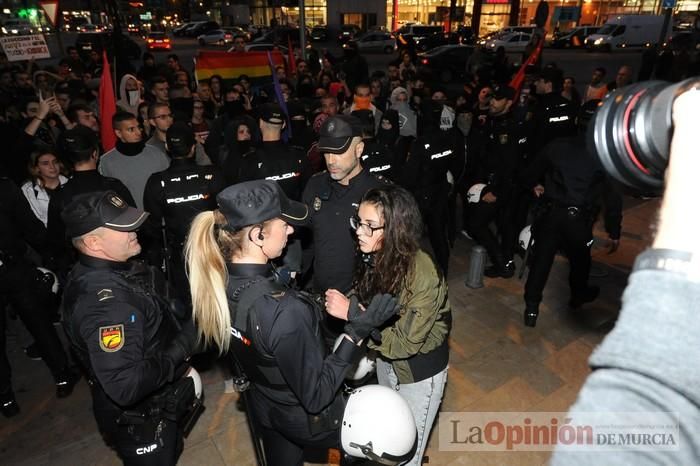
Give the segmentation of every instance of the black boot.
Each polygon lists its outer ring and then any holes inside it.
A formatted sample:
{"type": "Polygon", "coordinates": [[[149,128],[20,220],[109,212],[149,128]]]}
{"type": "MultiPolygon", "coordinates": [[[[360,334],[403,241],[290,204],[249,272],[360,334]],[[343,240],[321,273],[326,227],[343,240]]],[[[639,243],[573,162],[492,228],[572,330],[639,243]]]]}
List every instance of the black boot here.
{"type": "Polygon", "coordinates": [[[80,374],[69,369],[65,369],[56,379],[56,394],[57,398],[64,398],[70,396],[76,384],[80,379],[80,374]]]}
{"type": "Polygon", "coordinates": [[[536,322],[539,314],[538,303],[526,303],[526,308],[524,311],[524,325],[530,327],[536,327],[536,322]]]}
{"type": "Polygon", "coordinates": [[[14,416],[18,414],[20,410],[15,398],[13,391],[9,389],[0,395],[0,409],[3,415],[8,418],[14,416]]]}
{"type": "Polygon", "coordinates": [[[515,270],[515,265],[513,259],[505,262],[500,257],[494,261],[492,265],[485,269],[484,274],[486,277],[493,278],[510,278],[514,276],[515,270]]]}
{"type": "Polygon", "coordinates": [[[572,296],[569,302],[570,308],[574,309],[578,309],[584,304],[594,301],[599,296],[600,292],[600,288],[597,286],[588,286],[581,294],[573,295],[572,296]]]}

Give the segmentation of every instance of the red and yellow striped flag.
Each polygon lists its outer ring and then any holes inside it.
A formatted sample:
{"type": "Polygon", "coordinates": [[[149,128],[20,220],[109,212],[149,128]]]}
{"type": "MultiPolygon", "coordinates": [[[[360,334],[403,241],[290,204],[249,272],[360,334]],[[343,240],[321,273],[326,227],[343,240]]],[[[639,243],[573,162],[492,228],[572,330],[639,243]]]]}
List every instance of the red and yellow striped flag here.
{"type": "MultiPolygon", "coordinates": [[[[196,60],[196,64],[195,68],[197,80],[204,80],[209,78],[214,75],[220,75],[225,81],[238,79],[242,75],[246,75],[250,78],[251,82],[260,83],[264,81],[271,81],[272,71],[268,59],[268,52],[247,52],[241,53],[233,52],[211,51],[200,51],[196,60]]],[[[275,66],[280,65],[285,67],[285,59],[280,51],[271,51],[272,61],[275,66]]]]}

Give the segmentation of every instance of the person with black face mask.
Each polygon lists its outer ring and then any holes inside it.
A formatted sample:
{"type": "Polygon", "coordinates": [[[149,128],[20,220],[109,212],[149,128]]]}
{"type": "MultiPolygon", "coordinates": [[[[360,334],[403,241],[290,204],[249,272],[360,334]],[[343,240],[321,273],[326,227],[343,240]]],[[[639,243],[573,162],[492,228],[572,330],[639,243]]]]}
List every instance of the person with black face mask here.
{"type": "Polygon", "coordinates": [[[117,112],[112,119],[112,126],[117,138],[116,147],[101,156],[98,170],[101,175],[118,179],[127,187],[138,208],[143,208],[143,196],[146,183],[151,174],[167,169],[171,165],[167,155],[157,148],[148,144],[143,140],[137,117],[127,112],[117,112]]]}
{"type": "Polygon", "coordinates": [[[223,166],[223,172],[228,186],[239,182],[241,165],[244,159],[255,152],[254,142],[260,139],[255,131],[255,122],[253,118],[246,115],[231,122],[225,134],[225,142],[228,153],[223,166]]]}
{"type": "Polygon", "coordinates": [[[356,110],[350,113],[361,121],[362,131],[362,139],[364,146],[361,157],[361,163],[364,168],[374,175],[380,175],[388,179],[393,181],[395,172],[393,165],[394,155],[390,149],[376,141],[375,136],[375,121],[371,110],[356,110]]]}
{"type": "Polygon", "coordinates": [[[238,91],[231,89],[225,93],[223,108],[222,106],[218,116],[212,123],[209,134],[204,146],[207,154],[213,163],[223,169],[226,158],[228,154],[225,144],[225,135],[229,128],[229,124],[234,120],[247,114],[244,105],[242,97],[238,91]]]}
{"type": "Polygon", "coordinates": [[[380,144],[388,149],[393,155],[392,165],[395,171],[400,171],[404,164],[413,138],[400,135],[399,113],[395,109],[390,109],[383,114],[376,134],[376,141],[380,144]]]}
{"type": "Polygon", "coordinates": [[[291,130],[291,137],[289,140],[289,144],[295,149],[306,153],[312,145],[314,138],[313,131],[308,125],[306,112],[304,106],[301,102],[287,102],[287,108],[289,115],[289,122],[291,130]]]}
{"type": "Polygon", "coordinates": [[[402,184],[414,193],[428,230],[428,234],[436,262],[445,276],[447,276],[450,251],[447,232],[448,220],[448,199],[454,180],[454,174],[462,171],[456,151],[459,147],[452,133],[446,133],[440,129],[440,125],[443,105],[435,101],[427,100],[421,105],[421,124],[422,134],[413,142],[400,179],[402,184]]]}

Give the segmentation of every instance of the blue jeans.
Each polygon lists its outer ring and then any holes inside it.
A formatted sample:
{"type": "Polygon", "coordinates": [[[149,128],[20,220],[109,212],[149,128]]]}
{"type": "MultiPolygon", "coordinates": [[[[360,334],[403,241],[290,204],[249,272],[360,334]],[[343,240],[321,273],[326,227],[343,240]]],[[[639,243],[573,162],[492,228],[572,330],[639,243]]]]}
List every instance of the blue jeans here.
{"type": "Polygon", "coordinates": [[[415,454],[411,460],[402,464],[413,466],[420,466],[433,424],[441,403],[447,378],[447,367],[432,377],[410,384],[400,384],[391,364],[378,357],[376,369],[379,384],[394,389],[400,393],[410,406],[417,427],[417,444],[415,454]]]}

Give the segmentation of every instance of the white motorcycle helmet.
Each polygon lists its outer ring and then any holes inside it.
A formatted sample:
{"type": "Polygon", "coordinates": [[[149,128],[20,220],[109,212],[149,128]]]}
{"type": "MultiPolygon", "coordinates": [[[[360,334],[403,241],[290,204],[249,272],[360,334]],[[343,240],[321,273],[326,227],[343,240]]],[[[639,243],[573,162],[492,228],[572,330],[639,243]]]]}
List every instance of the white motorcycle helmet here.
{"type": "Polygon", "coordinates": [[[41,267],[36,267],[39,271],[43,273],[42,281],[44,281],[48,284],[52,284],[50,288],[52,293],[57,294],[58,292],[60,283],[55,273],[48,269],[41,267]]]}
{"type": "Polygon", "coordinates": [[[202,383],[201,378],[198,372],[194,367],[190,367],[190,368],[186,374],[186,376],[192,378],[194,384],[195,394],[198,399],[201,399],[202,395],[202,383]]]}
{"type": "MultiPolygon", "coordinates": [[[[370,374],[375,372],[376,368],[376,351],[368,349],[366,354],[349,370],[346,376],[346,379],[352,381],[360,381],[370,374]]],[[[341,341],[344,337],[344,335],[340,335],[336,340],[333,347],[333,352],[337,349],[341,341]]]]}
{"type": "Polygon", "coordinates": [[[531,225],[528,225],[522,229],[519,235],[518,243],[521,248],[526,251],[534,242],[531,245],[532,231],[531,225]]]}
{"type": "Polygon", "coordinates": [[[399,393],[390,388],[378,385],[367,385],[356,389],[351,393],[345,408],[341,430],[341,444],[344,452],[353,457],[366,458],[383,465],[396,465],[409,459],[412,454],[417,435],[415,422],[409,405],[399,393]]]}
{"type": "Polygon", "coordinates": [[[481,194],[486,185],[482,183],[473,184],[469,189],[467,193],[467,201],[470,203],[478,203],[481,198],[481,194]]]}

